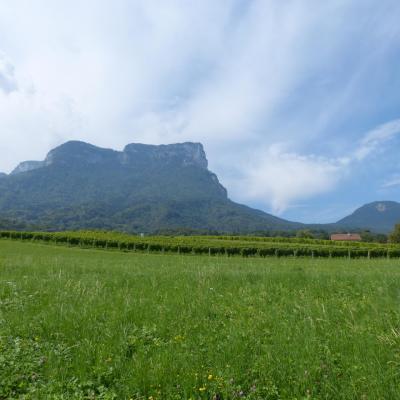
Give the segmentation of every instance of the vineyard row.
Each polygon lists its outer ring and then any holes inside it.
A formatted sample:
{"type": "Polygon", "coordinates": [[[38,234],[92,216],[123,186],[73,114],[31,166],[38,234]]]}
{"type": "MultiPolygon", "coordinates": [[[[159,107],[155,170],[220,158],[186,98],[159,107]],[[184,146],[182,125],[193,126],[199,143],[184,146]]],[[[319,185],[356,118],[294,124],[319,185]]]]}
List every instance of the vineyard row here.
{"type": "Polygon", "coordinates": [[[400,246],[384,246],[378,247],[374,245],[370,247],[353,245],[328,244],[310,243],[254,241],[253,243],[245,240],[230,240],[226,237],[181,237],[155,236],[143,237],[111,232],[32,232],[0,231],[0,238],[28,241],[33,241],[91,248],[111,249],[123,251],[129,251],[184,254],[194,254],[240,256],[248,257],[252,256],[265,257],[269,256],[320,257],[373,258],[400,258],[400,246]]]}

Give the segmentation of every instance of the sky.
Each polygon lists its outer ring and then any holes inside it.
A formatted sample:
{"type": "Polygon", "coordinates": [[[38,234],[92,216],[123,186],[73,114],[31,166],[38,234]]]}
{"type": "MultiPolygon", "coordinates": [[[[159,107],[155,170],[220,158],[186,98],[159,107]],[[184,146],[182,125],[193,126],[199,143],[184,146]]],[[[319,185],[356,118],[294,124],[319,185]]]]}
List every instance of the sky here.
{"type": "Polygon", "coordinates": [[[121,150],[128,143],[164,144],[191,141],[203,143],[207,155],[210,169],[217,174],[232,200],[293,220],[305,222],[334,222],[363,204],[377,200],[400,200],[400,2],[396,0],[156,0],[34,0],[0,0],[0,171],[8,173],[22,160],[42,160],[50,149],[69,140],[82,140],[99,146],[121,150]]]}

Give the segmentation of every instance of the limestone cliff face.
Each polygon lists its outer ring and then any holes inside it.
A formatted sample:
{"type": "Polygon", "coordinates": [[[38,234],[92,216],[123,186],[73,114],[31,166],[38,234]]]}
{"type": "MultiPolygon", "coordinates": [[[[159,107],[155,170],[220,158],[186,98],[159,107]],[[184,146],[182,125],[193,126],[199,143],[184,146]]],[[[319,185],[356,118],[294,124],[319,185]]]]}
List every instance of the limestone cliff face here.
{"type": "Polygon", "coordinates": [[[71,165],[111,163],[126,165],[154,165],[155,163],[160,165],[173,164],[178,165],[182,167],[191,166],[207,169],[208,163],[202,144],[188,142],[175,144],[165,145],[128,144],[122,152],[109,149],[100,148],[84,142],[76,141],[70,141],[50,151],[44,161],[26,161],[21,163],[13,170],[12,174],[17,174],[26,172],[43,167],[55,164],[71,165]]]}
{"type": "Polygon", "coordinates": [[[101,185],[116,186],[119,181],[121,193],[133,184],[131,193],[138,197],[172,197],[193,196],[199,198],[211,197],[223,199],[227,199],[227,191],[220,183],[216,175],[209,171],[207,158],[202,144],[189,142],[165,145],[128,144],[123,151],[118,151],[97,147],[81,141],[69,141],[51,150],[43,161],[26,161],[19,164],[12,173],[12,176],[42,171],[46,183],[49,176],[59,176],[60,181],[64,181],[66,172],[77,178],[70,184],[72,185],[85,178],[88,186],[95,185],[97,191],[101,185]],[[101,184],[94,184],[99,180],[101,184]]]}
{"type": "Polygon", "coordinates": [[[205,169],[208,167],[208,163],[202,144],[198,143],[185,142],[184,143],[165,145],[158,145],[130,144],[125,147],[121,159],[123,163],[128,163],[137,161],[169,163],[173,162],[179,164],[184,167],[190,165],[199,167],[205,169]]]}

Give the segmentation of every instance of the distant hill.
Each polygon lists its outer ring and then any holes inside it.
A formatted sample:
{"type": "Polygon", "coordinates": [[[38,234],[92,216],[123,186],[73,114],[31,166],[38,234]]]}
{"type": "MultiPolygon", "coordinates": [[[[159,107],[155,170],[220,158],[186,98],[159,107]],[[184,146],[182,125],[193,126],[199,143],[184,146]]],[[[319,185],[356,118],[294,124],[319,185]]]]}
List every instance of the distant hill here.
{"type": "Polygon", "coordinates": [[[395,224],[400,222],[400,203],[392,201],[379,201],[367,204],[359,208],[350,215],[338,221],[336,225],[343,228],[352,228],[369,229],[376,232],[387,233],[393,230],[395,224]]]}
{"type": "Polygon", "coordinates": [[[50,151],[44,161],[27,161],[22,163],[9,175],[0,177],[0,218],[10,221],[22,221],[26,224],[55,230],[74,229],[116,229],[129,232],[152,232],[175,229],[190,229],[210,231],[246,233],[260,231],[293,230],[303,228],[303,224],[290,222],[230,201],[226,189],[221,185],[216,175],[208,170],[208,164],[203,147],[200,143],[184,143],[158,146],[139,144],[128,144],[123,151],[100,148],[80,141],[70,141],[50,151]]]}

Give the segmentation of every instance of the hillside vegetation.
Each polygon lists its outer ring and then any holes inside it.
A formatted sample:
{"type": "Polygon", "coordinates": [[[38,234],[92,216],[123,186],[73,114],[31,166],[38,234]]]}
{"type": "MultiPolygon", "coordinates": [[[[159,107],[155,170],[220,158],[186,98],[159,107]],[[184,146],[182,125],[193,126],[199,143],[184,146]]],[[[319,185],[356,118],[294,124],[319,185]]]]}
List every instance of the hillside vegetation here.
{"type": "Polygon", "coordinates": [[[393,230],[395,225],[400,222],[400,203],[393,201],[377,201],[365,205],[357,209],[350,215],[338,221],[337,225],[349,229],[356,227],[361,228],[368,228],[378,232],[387,233],[393,230]]]}
{"type": "Polygon", "coordinates": [[[365,205],[349,216],[333,224],[306,224],[289,221],[235,202],[229,199],[227,191],[214,173],[209,170],[205,152],[201,144],[189,142],[158,146],[133,143],[126,146],[123,151],[102,148],[78,141],[69,141],[51,150],[43,161],[28,161],[20,163],[10,175],[0,175],[0,229],[30,229],[58,231],[64,230],[101,229],[136,233],[143,232],[151,234],[175,232],[276,235],[277,231],[288,233],[308,229],[314,232],[339,232],[368,230],[377,233],[389,233],[400,220],[400,203],[381,201],[365,205]]]}
{"type": "Polygon", "coordinates": [[[165,229],[188,229],[228,232],[250,232],[274,230],[291,230],[300,228],[302,224],[293,223],[231,201],[216,175],[208,170],[208,162],[202,145],[198,143],[185,143],[157,146],[138,144],[128,144],[122,152],[101,148],[82,142],[70,141],[50,151],[44,161],[22,163],[10,175],[0,179],[0,217],[5,219],[32,226],[38,226],[42,230],[109,229],[130,232],[154,232],[165,229]]]}

